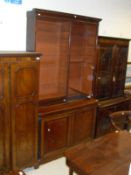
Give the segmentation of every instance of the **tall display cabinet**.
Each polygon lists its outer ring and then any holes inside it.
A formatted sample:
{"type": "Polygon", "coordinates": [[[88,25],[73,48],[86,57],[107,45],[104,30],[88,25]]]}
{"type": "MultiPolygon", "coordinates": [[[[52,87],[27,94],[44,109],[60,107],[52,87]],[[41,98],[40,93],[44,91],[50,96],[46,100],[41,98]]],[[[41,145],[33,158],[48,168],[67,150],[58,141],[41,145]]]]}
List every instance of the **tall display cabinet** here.
{"type": "Polygon", "coordinates": [[[20,52],[0,52],[0,173],[8,172],[13,169],[20,169],[37,164],[37,151],[38,147],[37,140],[37,132],[38,124],[37,120],[38,112],[37,107],[38,109],[38,91],[39,69],[39,62],[40,54],[36,53],[20,52]]]}
{"type": "Polygon", "coordinates": [[[95,91],[96,93],[96,98],[101,99],[109,99],[115,97],[123,96],[124,94],[125,83],[126,69],[128,53],[129,39],[125,39],[106,37],[102,37],[102,36],[98,38],[98,55],[97,66],[96,85],[95,91]]]}
{"type": "Polygon", "coordinates": [[[130,98],[125,96],[124,93],[125,84],[126,72],[126,68],[128,55],[129,39],[123,39],[119,38],[107,37],[99,36],[98,39],[98,50],[96,78],[95,92],[95,96],[98,100],[99,99],[97,115],[97,122],[96,135],[99,136],[104,134],[110,132],[110,122],[108,117],[110,113],[115,111],[122,110],[128,110],[130,106],[130,98]]]}
{"type": "Polygon", "coordinates": [[[94,73],[96,62],[96,58],[97,52],[96,48],[99,20],[101,19],[59,12],[37,9],[27,12],[27,50],[41,52],[43,56],[42,57],[40,63],[39,103],[39,122],[40,126],[39,135],[39,140],[40,150],[39,155],[42,162],[53,159],[61,155],[66,148],[74,144],[76,144],[93,137],[97,101],[93,99],[94,85],[94,73]],[[76,133],[78,133],[78,139],[77,141],[76,133]],[[85,128],[82,132],[81,128],[85,128]]]}

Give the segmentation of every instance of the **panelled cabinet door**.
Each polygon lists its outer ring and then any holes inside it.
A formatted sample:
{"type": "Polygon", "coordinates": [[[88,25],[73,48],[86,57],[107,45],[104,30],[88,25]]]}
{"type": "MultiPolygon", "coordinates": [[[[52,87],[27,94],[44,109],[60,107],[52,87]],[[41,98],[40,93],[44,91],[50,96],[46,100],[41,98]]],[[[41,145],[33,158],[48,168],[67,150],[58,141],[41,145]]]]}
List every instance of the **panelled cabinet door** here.
{"type": "Polygon", "coordinates": [[[43,155],[45,154],[43,153],[48,153],[53,151],[57,151],[58,149],[62,149],[66,147],[67,145],[67,141],[68,137],[67,132],[68,134],[68,117],[63,117],[63,116],[67,114],[60,114],[56,117],[62,117],[62,118],[55,119],[50,121],[46,121],[44,122],[43,120],[43,125],[45,126],[41,127],[45,130],[42,131],[42,134],[44,139],[42,145],[43,155]]]}
{"type": "Polygon", "coordinates": [[[76,144],[82,142],[85,140],[88,140],[93,138],[94,134],[95,118],[95,111],[96,113],[95,109],[91,108],[93,109],[88,109],[84,108],[86,109],[82,109],[78,111],[76,110],[73,121],[73,135],[72,140],[73,142],[71,143],[76,144]]]}
{"type": "Polygon", "coordinates": [[[9,96],[8,91],[9,85],[8,87],[9,76],[8,65],[4,64],[0,64],[0,171],[8,171],[10,168],[10,147],[9,149],[10,143],[9,138],[10,130],[9,132],[10,128],[9,121],[10,123],[9,110],[9,96]]]}
{"type": "Polygon", "coordinates": [[[12,104],[11,108],[12,122],[12,155],[13,169],[21,168],[30,166],[34,165],[37,161],[37,116],[38,118],[37,114],[38,86],[38,80],[39,66],[39,62],[35,61],[23,61],[15,63],[11,67],[11,94],[12,104]]]}

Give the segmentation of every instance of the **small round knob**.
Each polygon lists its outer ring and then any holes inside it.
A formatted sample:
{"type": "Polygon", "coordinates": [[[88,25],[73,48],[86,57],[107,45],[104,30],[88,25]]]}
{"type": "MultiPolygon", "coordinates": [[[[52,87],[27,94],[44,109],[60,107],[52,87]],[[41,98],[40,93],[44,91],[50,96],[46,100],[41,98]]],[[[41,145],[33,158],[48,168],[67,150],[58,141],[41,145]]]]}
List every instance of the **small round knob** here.
{"type": "Polygon", "coordinates": [[[17,173],[20,175],[24,175],[24,173],[20,171],[20,172],[17,173]]]}
{"type": "Polygon", "coordinates": [[[92,64],[90,67],[93,71],[95,68],[92,64]]]}
{"type": "Polygon", "coordinates": [[[51,129],[49,128],[46,130],[49,132],[51,132],[51,129]]]}
{"type": "Polygon", "coordinates": [[[40,60],[40,57],[36,57],[36,60],[40,60]]]}
{"type": "Polygon", "coordinates": [[[63,102],[66,102],[68,100],[64,99],[63,98],[63,102]]]}
{"type": "Polygon", "coordinates": [[[91,99],[92,95],[88,95],[87,98],[90,99],[91,99]]]}
{"type": "Polygon", "coordinates": [[[98,80],[102,79],[100,78],[102,77],[97,77],[98,80]]]}

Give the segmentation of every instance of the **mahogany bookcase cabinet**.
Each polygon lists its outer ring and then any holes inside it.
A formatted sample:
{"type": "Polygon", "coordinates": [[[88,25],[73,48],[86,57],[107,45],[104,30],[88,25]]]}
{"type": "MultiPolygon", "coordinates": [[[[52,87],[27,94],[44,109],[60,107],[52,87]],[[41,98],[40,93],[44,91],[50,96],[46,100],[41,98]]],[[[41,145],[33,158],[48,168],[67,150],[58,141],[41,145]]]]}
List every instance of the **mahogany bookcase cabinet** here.
{"type": "Polygon", "coordinates": [[[15,169],[19,169],[35,165],[37,162],[37,139],[38,117],[38,91],[39,69],[39,61],[40,55],[39,53],[19,52],[3,52],[5,53],[0,52],[0,174],[15,169]]]}
{"type": "Polygon", "coordinates": [[[128,55],[129,39],[116,38],[112,37],[107,37],[99,36],[98,39],[98,50],[96,78],[95,92],[95,96],[98,100],[99,99],[97,115],[97,122],[96,135],[99,136],[109,132],[110,130],[110,124],[109,119],[108,117],[110,112],[121,110],[128,110],[130,106],[130,98],[125,97],[124,92],[126,75],[126,71],[127,61],[128,55]]]}
{"type": "Polygon", "coordinates": [[[31,11],[27,12],[27,50],[40,52],[43,55],[40,61],[40,72],[39,95],[39,101],[40,129],[39,142],[40,150],[39,155],[42,162],[53,159],[63,154],[63,150],[64,150],[73,144],[73,145],[93,137],[92,132],[93,134],[96,112],[96,100],[93,99],[94,85],[94,73],[96,62],[97,51],[96,47],[99,21],[101,19],[59,12],[39,9],[34,9],[31,11]]]}

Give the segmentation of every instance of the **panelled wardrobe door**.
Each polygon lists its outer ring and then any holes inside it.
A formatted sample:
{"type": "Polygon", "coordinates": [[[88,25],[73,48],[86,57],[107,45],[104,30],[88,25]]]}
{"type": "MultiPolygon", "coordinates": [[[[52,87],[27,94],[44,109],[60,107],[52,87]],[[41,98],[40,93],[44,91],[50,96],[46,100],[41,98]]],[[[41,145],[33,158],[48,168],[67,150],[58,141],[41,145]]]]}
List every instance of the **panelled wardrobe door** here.
{"type": "Polygon", "coordinates": [[[11,66],[11,95],[12,103],[11,107],[12,129],[12,163],[13,169],[17,169],[32,166],[37,164],[37,142],[38,116],[37,112],[38,102],[38,89],[39,65],[39,61],[35,60],[35,58],[28,57],[24,57],[26,58],[21,61],[17,57],[18,61],[16,63],[11,66]]]}
{"type": "Polygon", "coordinates": [[[10,141],[9,137],[10,131],[10,121],[9,104],[9,88],[8,84],[9,78],[8,74],[9,74],[8,70],[8,66],[9,65],[0,63],[0,172],[8,171],[10,168],[10,149],[9,151],[10,141]]]}

